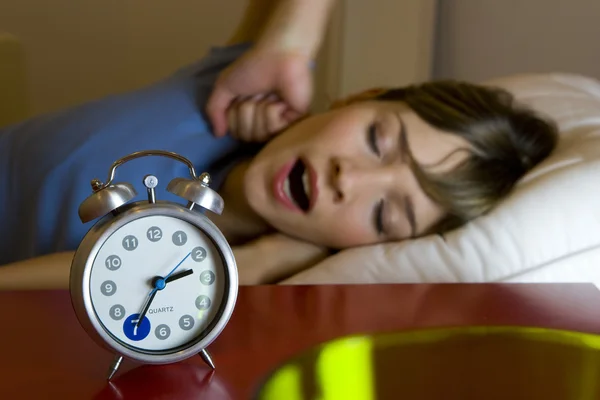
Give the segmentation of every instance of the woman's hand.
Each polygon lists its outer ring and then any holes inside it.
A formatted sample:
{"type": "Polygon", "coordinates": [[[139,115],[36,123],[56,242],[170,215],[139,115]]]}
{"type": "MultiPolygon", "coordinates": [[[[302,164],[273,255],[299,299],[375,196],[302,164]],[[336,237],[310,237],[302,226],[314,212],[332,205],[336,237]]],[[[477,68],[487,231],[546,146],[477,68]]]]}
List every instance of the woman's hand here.
{"type": "Polygon", "coordinates": [[[225,135],[228,129],[227,111],[234,101],[244,101],[253,96],[275,94],[287,107],[286,120],[288,124],[304,115],[308,110],[311,102],[313,89],[312,62],[320,47],[335,0],[249,0],[247,11],[239,28],[230,43],[255,43],[254,47],[222,72],[216,82],[206,110],[213,127],[214,134],[218,137],[225,135]]]}
{"type": "Polygon", "coordinates": [[[293,110],[284,102],[275,95],[263,96],[265,95],[257,95],[246,100],[236,101],[227,109],[227,118],[228,126],[232,136],[237,139],[248,142],[264,142],[270,139],[274,135],[282,131],[300,117],[300,114],[293,110]]]}
{"type": "Polygon", "coordinates": [[[218,79],[207,105],[207,112],[211,120],[215,136],[224,136],[229,128],[235,136],[245,140],[262,140],[279,131],[299,118],[307,112],[311,101],[313,80],[309,57],[302,54],[290,52],[284,50],[265,48],[258,46],[243,56],[223,72],[218,79]],[[235,124],[231,124],[231,109],[237,115],[235,124]],[[254,121],[254,116],[262,116],[259,120],[254,121]],[[240,126],[237,121],[243,121],[240,126]]]}

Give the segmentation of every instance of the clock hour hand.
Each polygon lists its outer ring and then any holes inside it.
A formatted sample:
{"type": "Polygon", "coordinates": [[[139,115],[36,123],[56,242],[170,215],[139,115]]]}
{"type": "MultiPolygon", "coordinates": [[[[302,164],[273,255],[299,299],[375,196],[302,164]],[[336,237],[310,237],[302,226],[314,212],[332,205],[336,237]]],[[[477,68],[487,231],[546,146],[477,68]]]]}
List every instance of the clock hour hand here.
{"type": "Polygon", "coordinates": [[[187,276],[191,275],[193,272],[192,268],[188,270],[182,271],[176,274],[172,275],[165,279],[165,283],[168,283],[187,276]]]}

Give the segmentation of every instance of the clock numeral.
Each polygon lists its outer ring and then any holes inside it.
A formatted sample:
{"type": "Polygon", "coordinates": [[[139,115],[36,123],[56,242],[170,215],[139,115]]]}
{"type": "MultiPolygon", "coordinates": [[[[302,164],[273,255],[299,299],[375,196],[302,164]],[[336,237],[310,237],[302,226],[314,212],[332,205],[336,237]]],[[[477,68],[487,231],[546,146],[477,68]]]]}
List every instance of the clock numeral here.
{"type": "Polygon", "coordinates": [[[117,321],[122,319],[125,315],[125,308],[121,305],[120,304],[116,304],[111,307],[109,311],[109,314],[112,319],[117,321]]]}
{"type": "Polygon", "coordinates": [[[201,296],[198,296],[195,303],[197,308],[200,310],[205,310],[209,308],[211,304],[211,302],[210,298],[204,295],[199,295],[201,296]]]}
{"type": "Polygon", "coordinates": [[[115,255],[111,255],[106,258],[105,264],[108,270],[115,271],[117,270],[121,267],[122,263],[122,262],[119,256],[115,255]]]}
{"type": "Polygon", "coordinates": [[[116,283],[110,280],[107,280],[102,283],[100,289],[101,293],[105,295],[106,296],[110,296],[114,295],[115,292],[116,294],[117,288],[116,283]]]}
{"type": "Polygon", "coordinates": [[[208,286],[214,283],[216,277],[214,273],[212,271],[206,270],[200,274],[200,279],[201,283],[208,286]]]}
{"type": "Polygon", "coordinates": [[[197,262],[201,262],[202,261],[206,258],[207,252],[203,247],[199,246],[195,247],[192,251],[192,259],[197,262]]]}
{"type": "Polygon", "coordinates": [[[167,339],[170,335],[171,331],[168,325],[164,324],[161,324],[156,327],[155,331],[155,335],[159,340],[163,340],[167,339]]]}
{"type": "Polygon", "coordinates": [[[178,246],[182,246],[186,244],[187,242],[187,236],[185,232],[181,231],[176,231],[172,236],[172,240],[175,245],[178,246]]]}
{"type": "Polygon", "coordinates": [[[192,329],[195,323],[195,322],[194,318],[190,315],[183,315],[179,320],[179,324],[180,328],[187,331],[192,329]]]}
{"type": "Polygon", "coordinates": [[[132,251],[135,250],[138,246],[138,241],[136,237],[132,235],[128,235],[123,239],[122,244],[123,248],[128,251],[132,251]]]}
{"type": "Polygon", "coordinates": [[[153,226],[147,230],[147,237],[150,241],[154,242],[158,242],[162,237],[163,236],[162,231],[159,227],[155,226],[153,226]]]}
{"type": "Polygon", "coordinates": [[[139,327],[136,325],[139,321],[139,314],[136,313],[129,316],[124,320],[123,325],[123,332],[129,339],[134,341],[138,341],[142,340],[147,337],[151,329],[151,325],[149,320],[145,315],[139,327]]]}

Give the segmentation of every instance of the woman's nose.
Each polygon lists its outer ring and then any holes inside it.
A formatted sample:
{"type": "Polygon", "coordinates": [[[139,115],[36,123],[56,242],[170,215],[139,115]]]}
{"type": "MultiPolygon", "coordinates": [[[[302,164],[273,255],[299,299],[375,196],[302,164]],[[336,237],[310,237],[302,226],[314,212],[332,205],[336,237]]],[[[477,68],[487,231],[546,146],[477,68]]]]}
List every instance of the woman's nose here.
{"type": "Polygon", "coordinates": [[[391,172],[380,166],[369,166],[357,165],[350,160],[338,159],[332,159],[332,186],[334,190],[334,201],[338,202],[347,201],[362,192],[377,190],[377,188],[385,185],[393,177],[389,176],[391,172]]]}

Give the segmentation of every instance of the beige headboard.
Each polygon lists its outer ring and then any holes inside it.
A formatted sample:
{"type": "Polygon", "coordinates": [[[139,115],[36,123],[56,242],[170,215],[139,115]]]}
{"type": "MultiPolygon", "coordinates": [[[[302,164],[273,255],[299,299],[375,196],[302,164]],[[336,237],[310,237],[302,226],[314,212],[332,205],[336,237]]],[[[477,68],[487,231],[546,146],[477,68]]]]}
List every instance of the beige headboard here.
{"type": "Polygon", "coordinates": [[[5,33],[0,33],[0,127],[19,121],[27,117],[28,113],[28,102],[26,76],[25,60],[20,41],[15,36],[5,33]]]}

